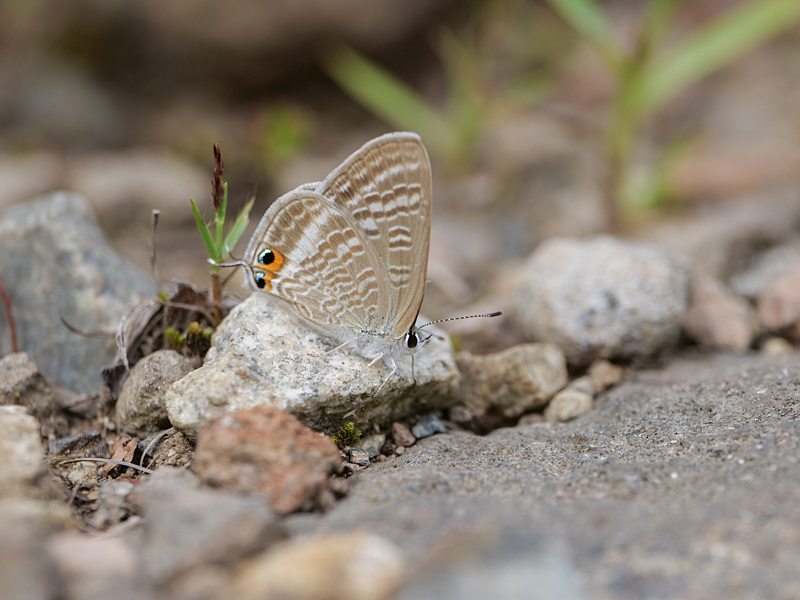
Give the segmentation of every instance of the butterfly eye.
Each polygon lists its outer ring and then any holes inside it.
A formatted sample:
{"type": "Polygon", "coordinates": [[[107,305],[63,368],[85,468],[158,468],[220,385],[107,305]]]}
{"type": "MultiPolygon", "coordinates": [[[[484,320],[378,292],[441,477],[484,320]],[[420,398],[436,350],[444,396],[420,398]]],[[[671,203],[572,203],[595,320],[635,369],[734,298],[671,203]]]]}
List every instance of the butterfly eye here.
{"type": "Polygon", "coordinates": [[[253,275],[256,283],[256,286],[260,289],[264,289],[267,285],[267,281],[263,272],[257,272],[253,275]]]}
{"type": "Polygon", "coordinates": [[[266,248],[259,254],[257,258],[258,262],[262,265],[268,265],[272,264],[275,260],[275,254],[270,248],[266,248]]]}
{"type": "Polygon", "coordinates": [[[418,338],[416,333],[409,333],[407,337],[407,347],[410,349],[416,348],[418,344],[418,338]]]}

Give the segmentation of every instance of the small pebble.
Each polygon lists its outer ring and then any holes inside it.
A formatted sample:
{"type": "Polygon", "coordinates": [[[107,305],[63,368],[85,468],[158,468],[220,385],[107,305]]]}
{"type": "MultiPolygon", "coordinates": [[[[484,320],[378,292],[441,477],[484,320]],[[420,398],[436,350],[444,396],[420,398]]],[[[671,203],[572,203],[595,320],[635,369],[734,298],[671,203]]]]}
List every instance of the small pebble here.
{"type": "Polygon", "coordinates": [[[422,418],[412,429],[413,435],[418,439],[430,436],[436,433],[446,433],[447,430],[438,418],[434,414],[429,414],[422,418]]]}
{"type": "Polygon", "coordinates": [[[395,454],[399,456],[405,453],[406,447],[402,446],[398,446],[395,450],[395,454]]]}
{"type": "Polygon", "coordinates": [[[772,337],[765,341],[761,348],[761,353],[765,355],[774,356],[784,355],[793,352],[793,345],[787,340],[781,337],[772,337]]]}
{"type": "Polygon", "coordinates": [[[622,380],[623,374],[623,368],[603,359],[601,359],[594,362],[588,370],[587,375],[592,383],[594,388],[594,393],[598,394],[604,391],[610,387],[617,384],[622,380]]]}
{"type": "Polygon", "coordinates": [[[358,444],[358,448],[360,448],[367,452],[369,458],[372,459],[376,458],[380,453],[382,448],[386,441],[386,435],[378,433],[378,434],[371,435],[361,439],[358,444]]]}
{"type": "Polygon", "coordinates": [[[392,435],[395,442],[398,446],[411,446],[416,442],[416,438],[409,428],[402,423],[396,422],[392,426],[392,435]]]}
{"type": "Polygon", "coordinates": [[[592,396],[578,389],[568,388],[555,395],[553,399],[545,410],[544,416],[547,421],[554,422],[565,422],[576,418],[592,410],[593,400],[592,396]]]}
{"type": "Polygon", "coordinates": [[[369,456],[366,450],[361,448],[351,447],[349,451],[349,459],[351,463],[361,466],[369,466],[370,462],[369,456]]]}

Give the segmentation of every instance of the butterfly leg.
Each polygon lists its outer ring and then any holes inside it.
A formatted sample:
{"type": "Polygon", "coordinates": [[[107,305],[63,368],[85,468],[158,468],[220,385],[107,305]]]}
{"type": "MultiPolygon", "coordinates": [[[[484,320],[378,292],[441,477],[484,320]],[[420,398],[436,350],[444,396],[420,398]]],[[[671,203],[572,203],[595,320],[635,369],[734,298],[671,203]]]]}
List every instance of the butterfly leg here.
{"type": "Polygon", "coordinates": [[[381,352],[376,357],[372,359],[370,363],[355,376],[346,382],[348,384],[354,381],[362,376],[368,369],[374,365],[381,359],[385,356],[385,353],[381,352]]]}
{"type": "Polygon", "coordinates": [[[381,390],[385,385],[395,374],[399,370],[394,359],[390,354],[389,356],[389,360],[391,364],[392,369],[388,376],[384,380],[374,393],[372,395],[373,398],[377,397],[381,390]]]}
{"type": "Polygon", "coordinates": [[[321,354],[309,354],[309,356],[317,357],[317,358],[326,356],[342,348],[353,341],[357,339],[357,337],[352,337],[341,344],[332,349],[321,354]]]}
{"type": "Polygon", "coordinates": [[[417,382],[415,376],[415,359],[414,354],[411,354],[411,363],[412,379],[415,385],[417,385],[417,382]]]}

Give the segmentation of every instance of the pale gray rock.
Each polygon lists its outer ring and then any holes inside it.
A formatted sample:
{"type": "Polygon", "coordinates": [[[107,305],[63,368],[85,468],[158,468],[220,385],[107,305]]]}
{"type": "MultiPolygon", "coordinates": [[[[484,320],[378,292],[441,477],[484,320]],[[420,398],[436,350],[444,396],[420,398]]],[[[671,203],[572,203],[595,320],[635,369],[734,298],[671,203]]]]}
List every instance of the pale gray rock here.
{"type": "Polygon", "coordinates": [[[170,427],[164,400],[165,394],[170,385],[192,371],[196,366],[193,360],[183,356],[172,350],[160,350],[144,357],[135,364],[124,383],[116,404],[116,423],[119,430],[143,438],[156,432],[170,427]]]}
{"type": "Polygon", "coordinates": [[[504,420],[512,419],[545,405],[567,382],[567,368],[565,356],[559,347],[552,344],[521,344],[500,352],[487,355],[476,355],[461,351],[456,358],[462,375],[458,406],[464,409],[459,420],[471,419],[491,413],[504,420]]]}
{"type": "Polygon", "coordinates": [[[202,565],[219,565],[232,564],[246,556],[262,550],[285,536],[284,530],[267,504],[257,496],[200,487],[188,471],[164,467],[138,487],[133,495],[133,501],[141,507],[143,518],[143,539],[139,550],[144,570],[155,583],[163,583],[182,573],[202,565]]]}
{"type": "Polygon", "coordinates": [[[757,304],[757,313],[760,320],[770,331],[777,332],[784,330],[793,339],[800,338],[800,291],[800,263],[797,263],[789,270],[771,281],[762,292],[757,304]]]}
{"type": "Polygon", "coordinates": [[[484,600],[488,598],[507,600],[583,600],[592,597],[585,593],[585,580],[562,545],[543,536],[526,536],[512,530],[498,533],[471,536],[468,543],[463,539],[454,540],[447,549],[408,582],[396,596],[396,600],[484,600]]]}
{"type": "MultiPolygon", "coordinates": [[[[442,423],[436,415],[430,414],[423,416],[418,423],[413,426],[412,431],[413,435],[418,439],[424,438],[439,433],[447,433],[447,428],[442,423]]],[[[403,446],[398,447],[402,448],[403,446]]]]}
{"type": "Polygon", "coordinates": [[[587,413],[592,409],[593,403],[593,397],[590,393],[578,386],[573,387],[571,386],[556,394],[548,405],[544,412],[544,416],[547,421],[556,422],[564,422],[572,420],[587,413]]]}
{"type": "Polygon", "coordinates": [[[34,494],[34,484],[44,471],[44,449],[40,440],[39,425],[36,419],[22,406],[0,406],[0,455],[3,459],[0,463],[0,497],[27,496],[34,494]]]}
{"type": "Polygon", "coordinates": [[[36,365],[25,352],[7,354],[0,359],[0,405],[15,404],[24,406],[37,418],[42,419],[52,414],[53,410],[54,397],[51,389],[36,365]]]}
{"type": "Polygon", "coordinates": [[[757,323],[754,311],[747,300],[737,295],[721,282],[711,277],[698,276],[693,279],[691,286],[691,303],[684,317],[684,328],[689,337],[698,343],[701,347],[742,352],[748,349],[757,331],[757,323]]]}
{"type": "Polygon", "coordinates": [[[593,394],[598,394],[604,391],[610,387],[617,384],[622,380],[624,373],[622,367],[601,359],[593,363],[587,371],[587,375],[592,384],[593,390],[593,394]]]}
{"type": "Polygon", "coordinates": [[[62,591],[69,600],[96,600],[102,598],[113,598],[117,600],[148,600],[164,597],[155,595],[152,584],[142,574],[138,555],[131,540],[118,535],[88,535],[84,533],[69,532],[60,534],[48,540],[46,546],[48,553],[54,561],[62,582],[62,591]]]}
{"type": "Polygon", "coordinates": [[[381,433],[368,436],[361,439],[355,446],[362,449],[367,453],[369,459],[376,458],[381,452],[381,450],[386,441],[386,435],[381,433]]]}
{"type": "Polygon", "coordinates": [[[171,424],[191,436],[217,415],[261,405],[274,406],[295,415],[306,425],[317,430],[335,432],[343,423],[352,421],[364,432],[374,423],[387,424],[407,416],[446,407],[451,403],[458,386],[459,376],[449,340],[442,331],[434,328],[427,329],[446,338],[444,342],[435,337],[415,355],[416,384],[412,378],[410,356],[396,355],[398,371],[384,386],[377,398],[372,396],[392,370],[382,361],[367,369],[369,361],[348,346],[325,355],[337,345],[334,341],[316,332],[281,301],[266,294],[255,293],[233,310],[214,333],[205,365],[171,386],[164,397],[171,424]]]}
{"type": "MultiPolygon", "coordinates": [[[[75,327],[85,330],[115,330],[121,317],[142,298],[153,293],[154,287],[147,277],[113,251],[103,238],[87,202],[80,195],[59,192],[7,209],[0,217],[0,275],[11,298],[19,343],[36,363],[48,381],[81,393],[91,393],[99,390],[101,383],[100,370],[113,362],[116,350],[114,338],[86,338],[71,332],[61,322],[61,317],[75,327]]],[[[0,320],[0,355],[10,352],[6,319],[0,320]]]]}
{"type": "Polygon", "coordinates": [[[793,346],[789,341],[784,338],[778,337],[771,337],[765,340],[760,349],[762,354],[774,356],[779,356],[788,354],[793,351],[793,346]]]}
{"type": "MultiPolygon", "coordinates": [[[[61,583],[52,560],[44,548],[43,541],[46,536],[69,526],[69,511],[62,502],[47,502],[18,498],[5,498],[0,500],[0,597],[4,600],[50,600],[61,597],[61,583]]],[[[5,480],[0,480],[0,490],[5,486],[5,480]]]]}
{"type": "Polygon", "coordinates": [[[543,243],[525,262],[520,269],[514,295],[515,310],[523,330],[530,340],[553,343],[561,347],[571,365],[584,366],[599,358],[628,359],[651,357],[672,348],[679,338],[682,318],[688,306],[688,270],[684,264],[671,258],[662,251],[652,246],[622,241],[606,235],[585,239],[553,238],[543,243]]]}
{"type": "Polygon", "coordinates": [[[745,297],[752,301],[756,301],[770,282],[787,272],[800,263],[800,249],[796,245],[783,245],[771,248],[756,256],[753,262],[749,267],[730,278],[730,287],[737,294],[745,297]]]}
{"type": "Polygon", "coordinates": [[[400,583],[404,570],[403,556],[395,545],[379,536],[362,531],[317,536],[279,544],[269,552],[263,553],[244,563],[237,569],[232,579],[231,597],[243,600],[260,600],[264,598],[282,598],[344,600],[381,600],[390,598],[400,583]]]}

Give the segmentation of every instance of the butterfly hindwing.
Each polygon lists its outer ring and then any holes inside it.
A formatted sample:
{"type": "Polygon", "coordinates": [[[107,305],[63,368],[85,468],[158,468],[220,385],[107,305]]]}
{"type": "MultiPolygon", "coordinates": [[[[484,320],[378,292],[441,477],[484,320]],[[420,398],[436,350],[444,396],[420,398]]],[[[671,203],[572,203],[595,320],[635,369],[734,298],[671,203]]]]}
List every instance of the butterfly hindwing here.
{"type": "Polygon", "coordinates": [[[300,315],[340,338],[374,327],[375,316],[388,313],[389,308],[388,291],[379,274],[379,262],[360,230],[347,213],[320,196],[302,187],[278,199],[265,214],[248,247],[245,258],[256,278],[247,277],[256,288],[258,279],[264,279],[263,290],[272,293],[291,303],[300,315]]]}
{"type": "Polygon", "coordinates": [[[388,337],[396,342],[404,337],[414,323],[422,301],[426,281],[431,219],[431,172],[428,155],[418,135],[411,133],[393,133],[376,138],[364,145],[320,183],[303,185],[275,201],[266,212],[249,243],[244,259],[248,266],[248,280],[253,286],[276,295],[291,303],[299,314],[340,339],[366,334],[388,337]]]}
{"type": "Polygon", "coordinates": [[[414,322],[422,302],[427,274],[430,235],[432,192],[431,187],[431,169],[427,153],[418,135],[411,133],[394,133],[379,137],[367,143],[328,176],[316,189],[318,193],[344,208],[359,226],[381,262],[382,273],[388,283],[391,300],[390,318],[392,337],[398,337],[406,333],[414,322]]]}

